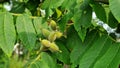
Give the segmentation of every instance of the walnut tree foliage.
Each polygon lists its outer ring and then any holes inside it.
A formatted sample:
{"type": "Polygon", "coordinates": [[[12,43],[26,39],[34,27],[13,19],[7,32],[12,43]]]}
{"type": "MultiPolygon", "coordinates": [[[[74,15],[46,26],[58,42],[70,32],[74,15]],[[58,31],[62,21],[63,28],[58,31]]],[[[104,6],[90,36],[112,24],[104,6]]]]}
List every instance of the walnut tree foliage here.
{"type": "Polygon", "coordinates": [[[98,25],[96,21],[92,18],[94,12],[99,20],[110,26],[112,28],[116,29],[115,31],[118,35],[120,32],[120,10],[119,8],[120,4],[120,0],[0,0],[0,68],[119,68],[120,60],[120,48],[119,37],[117,37],[114,33],[108,34],[106,30],[102,27],[98,25]],[[8,6],[10,10],[6,9],[6,4],[8,9],[8,6]]]}

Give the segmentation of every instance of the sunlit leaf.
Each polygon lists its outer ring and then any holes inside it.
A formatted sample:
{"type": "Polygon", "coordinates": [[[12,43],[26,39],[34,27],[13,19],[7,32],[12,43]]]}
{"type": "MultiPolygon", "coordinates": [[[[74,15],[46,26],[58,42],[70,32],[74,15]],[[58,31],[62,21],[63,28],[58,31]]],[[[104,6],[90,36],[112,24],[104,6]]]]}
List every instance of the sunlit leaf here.
{"type": "Polygon", "coordinates": [[[11,14],[7,12],[3,12],[5,13],[0,13],[0,49],[1,47],[4,53],[5,51],[5,53],[9,58],[11,56],[14,46],[16,38],[15,26],[14,25],[13,18],[11,14]]]}
{"type": "Polygon", "coordinates": [[[42,6],[42,9],[52,8],[56,8],[60,6],[63,2],[65,0],[45,0],[42,6]]]}
{"type": "Polygon", "coordinates": [[[39,55],[41,55],[41,60],[45,62],[50,68],[56,68],[56,63],[54,59],[48,54],[44,52],[43,52],[39,55]]]}
{"type": "Polygon", "coordinates": [[[56,9],[57,17],[58,19],[62,14],[62,12],[58,9],[56,9]]]}
{"type": "Polygon", "coordinates": [[[34,48],[36,40],[36,35],[35,30],[33,26],[32,22],[28,15],[22,15],[18,17],[16,21],[16,25],[18,34],[20,39],[23,44],[28,50],[32,50],[34,48]]]}
{"type": "Polygon", "coordinates": [[[28,67],[25,68],[51,68],[43,61],[39,60],[37,61],[36,61],[33,63],[28,67]]]}
{"type": "Polygon", "coordinates": [[[111,4],[109,4],[111,11],[116,19],[117,19],[119,23],[120,21],[120,9],[119,8],[120,4],[120,0],[109,0],[109,3],[111,4]]]}
{"type": "Polygon", "coordinates": [[[33,22],[37,33],[38,36],[39,34],[39,37],[43,35],[42,34],[41,30],[44,28],[48,28],[47,23],[48,22],[45,22],[44,18],[38,17],[39,18],[35,18],[33,22]]]}

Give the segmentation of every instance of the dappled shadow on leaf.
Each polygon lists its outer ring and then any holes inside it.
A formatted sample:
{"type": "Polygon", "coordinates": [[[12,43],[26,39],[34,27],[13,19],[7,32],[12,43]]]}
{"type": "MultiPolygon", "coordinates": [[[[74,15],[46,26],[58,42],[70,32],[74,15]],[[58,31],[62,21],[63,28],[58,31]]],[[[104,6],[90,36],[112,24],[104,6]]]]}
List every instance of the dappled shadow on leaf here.
{"type": "Polygon", "coordinates": [[[13,1],[13,5],[10,12],[17,13],[23,13],[25,9],[25,4],[26,3],[22,2],[13,1]]]}
{"type": "Polygon", "coordinates": [[[25,32],[20,32],[22,33],[18,33],[19,38],[21,41],[21,42],[26,49],[31,50],[34,48],[37,38],[35,33],[25,32]]]}

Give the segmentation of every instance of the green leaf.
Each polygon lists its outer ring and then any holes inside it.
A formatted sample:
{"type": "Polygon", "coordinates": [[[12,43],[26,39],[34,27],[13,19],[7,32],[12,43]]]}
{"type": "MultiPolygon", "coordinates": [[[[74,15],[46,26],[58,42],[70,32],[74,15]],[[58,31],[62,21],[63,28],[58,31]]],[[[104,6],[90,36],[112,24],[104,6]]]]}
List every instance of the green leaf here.
{"type": "Polygon", "coordinates": [[[97,37],[97,39],[95,39],[93,43],[92,43],[90,48],[86,50],[86,51],[82,56],[79,63],[79,67],[82,68],[90,68],[90,67],[98,56],[99,56],[99,54],[104,46],[105,43],[108,37],[107,36],[103,36],[101,37],[97,37]]]}
{"type": "Polygon", "coordinates": [[[56,8],[60,6],[63,2],[65,0],[45,0],[43,3],[41,8],[43,9],[52,8],[56,8]]]}
{"type": "Polygon", "coordinates": [[[29,63],[26,67],[26,68],[30,67],[28,68],[57,68],[56,65],[55,59],[54,61],[53,59],[49,54],[45,52],[41,52],[40,55],[37,56],[33,61],[29,63]]]}
{"type": "MultiPolygon", "coordinates": [[[[109,65],[114,58],[117,53],[119,49],[119,48],[118,44],[111,44],[110,48],[109,48],[105,54],[99,59],[98,59],[93,68],[107,68],[108,65],[109,67],[109,65]]],[[[109,41],[109,43],[110,43],[110,42],[109,41]]],[[[111,43],[112,43],[112,42],[111,41],[111,43]]]]}
{"type": "Polygon", "coordinates": [[[48,28],[47,24],[44,19],[45,18],[39,17],[35,18],[33,19],[35,20],[33,20],[36,31],[38,36],[41,37],[42,35],[41,29],[44,28],[48,28]]]}
{"type": "Polygon", "coordinates": [[[92,9],[89,5],[82,13],[82,14],[79,21],[79,26],[80,24],[84,27],[87,28],[91,25],[92,13],[92,9]]]}
{"type": "Polygon", "coordinates": [[[39,55],[41,56],[41,61],[43,61],[51,68],[57,68],[56,65],[55,59],[54,61],[53,59],[50,55],[45,52],[43,52],[39,55]]]}
{"type": "MultiPolygon", "coordinates": [[[[29,68],[50,68],[45,61],[38,60],[40,61],[37,61],[30,65],[29,68]]],[[[28,68],[27,66],[26,68],[28,68]]]]}
{"type": "Polygon", "coordinates": [[[76,4],[76,0],[64,0],[64,1],[61,6],[63,9],[68,9],[66,10],[74,9],[74,7],[76,4]]]}
{"type": "Polygon", "coordinates": [[[36,40],[36,35],[35,30],[33,26],[32,21],[29,17],[29,16],[26,15],[22,15],[18,17],[16,21],[16,24],[18,35],[20,39],[23,44],[28,50],[32,50],[34,48],[36,40]]]}
{"type": "Polygon", "coordinates": [[[72,18],[73,14],[70,12],[69,12],[65,14],[59,22],[60,29],[63,33],[69,20],[72,18]]]}
{"type": "Polygon", "coordinates": [[[82,27],[78,30],[78,34],[82,41],[83,43],[86,36],[87,29],[86,29],[82,27]]]}
{"type": "Polygon", "coordinates": [[[83,11],[81,10],[79,11],[77,11],[74,15],[72,19],[73,23],[74,21],[74,26],[76,30],[80,29],[81,27],[81,26],[80,22],[79,22],[83,11]]]}
{"type": "Polygon", "coordinates": [[[16,38],[15,26],[14,25],[13,18],[11,14],[7,12],[3,12],[5,13],[0,13],[0,48],[2,48],[2,49],[7,56],[10,57],[12,53],[14,46],[16,38]]]}
{"type": "Polygon", "coordinates": [[[78,3],[78,5],[81,4],[80,9],[82,9],[83,10],[86,9],[89,5],[90,0],[84,0],[80,2],[77,1],[78,3]],[[82,3],[82,4],[81,4],[82,3]]]}
{"type": "Polygon", "coordinates": [[[79,35],[79,37],[80,37],[82,41],[84,41],[86,34],[87,30],[86,30],[89,26],[90,28],[92,16],[92,10],[90,6],[89,5],[86,9],[77,11],[74,15],[72,19],[74,23],[74,26],[79,35]]]}
{"type": "Polygon", "coordinates": [[[111,62],[108,67],[109,68],[118,68],[120,63],[120,60],[117,59],[120,59],[120,47],[118,51],[118,53],[114,56],[114,60],[113,58],[111,62]]]}
{"type": "Polygon", "coordinates": [[[97,60],[98,62],[99,59],[100,58],[105,54],[112,44],[111,41],[111,39],[109,39],[105,42],[104,46],[99,54],[99,55],[96,60],[96,61],[93,62],[93,64],[92,63],[91,67],[95,65],[94,64],[96,63],[97,60]]]}
{"type": "Polygon", "coordinates": [[[113,28],[117,28],[116,27],[118,23],[118,22],[115,18],[111,12],[109,12],[108,23],[109,26],[113,28]]]}
{"type": "Polygon", "coordinates": [[[107,22],[105,9],[104,8],[101,4],[95,3],[93,4],[91,4],[91,6],[96,14],[97,18],[98,18],[104,22],[106,23],[107,22]]]}
{"type": "Polygon", "coordinates": [[[57,13],[56,17],[59,18],[60,18],[61,14],[62,16],[62,11],[56,8],[55,11],[56,15],[57,13]]]}
{"type": "Polygon", "coordinates": [[[48,19],[50,17],[48,16],[52,16],[53,12],[54,13],[52,9],[51,8],[47,8],[45,11],[46,15],[45,13],[45,18],[48,19]]]}
{"type": "Polygon", "coordinates": [[[118,21],[119,23],[120,21],[120,9],[119,8],[120,4],[120,0],[109,0],[109,3],[110,9],[114,16],[118,21]]]}
{"type": "Polygon", "coordinates": [[[55,55],[57,59],[66,64],[69,64],[71,62],[69,61],[70,57],[69,59],[70,54],[66,47],[65,48],[65,44],[61,43],[63,42],[57,41],[56,43],[61,51],[63,52],[60,52],[62,53],[58,52],[52,55],[55,55]]]}
{"type": "MultiPolygon", "coordinates": [[[[98,35],[96,31],[97,30],[92,30],[94,31],[89,32],[86,37],[84,43],[81,43],[83,42],[79,39],[81,38],[77,38],[79,37],[75,34],[71,34],[75,36],[74,39],[74,41],[72,41],[73,45],[75,45],[70,55],[70,57],[71,63],[75,64],[79,64],[79,61],[82,56],[85,52],[86,51],[90,48],[92,43],[93,43],[96,38],[97,40],[98,35]]],[[[69,43],[70,43],[70,42],[69,41],[69,43]]]]}
{"type": "MultiPolygon", "coordinates": [[[[107,37],[109,36],[104,35],[106,36],[97,37],[94,35],[93,35],[95,39],[94,38],[93,42],[90,43],[92,44],[88,44],[88,41],[87,43],[86,41],[87,44],[83,43],[84,47],[82,47],[78,46],[80,47],[79,50],[81,53],[76,53],[80,55],[79,60],[80,58],[79,67],[80,68],[118,68],[120,61],[118,60],[116,60],[120,58],[119,55],[120,50],[119,50],[120,48],[119,43],[112,43],[114,42],[107,37]]],[[[72,50],[76,52],[73,53],[77,52],[77,50],[78,49],[72,50]]],[[[88,35],[90,35],[93,33],[91,32],[92,33],[88,35]]]]}
{"type": "MultiPolygon", "coordinates": [[[[67,41],[66,45],[69,50],[72,51],[74,48],[75,47],[78,45],[80,45],[82,41],[81,40],[78,35],[74,27],[72,26],[71,25],[67,31],[67,36],[66,43],[67,41]]],[[[73,57],[73,59],[74,59],[74,58],[73,57]]]]}
{"type": "Polygon", "coordinates": [[[78,59],[80,55],[81,50],[80,52],[81,48],[82,42],[78,35],[74,32],[75,33],[70,35],[72,36],[66,40],[68,40],[67,43],[68,46],[74,46],[74,47],[71,52],[70,57],[70,62],[74,64],[78,64],[79,60],[78,62],[78,59]],[[74,38],[74,39],[73,40],[73,38],[74,38]],[[70,39],[71,39],[71,40],[70,41],[70,39]]]}
{"type": "Polygon", "coordinates": [[[25,5],[25,7],[31,11],[32,15],[35,15],[36,9],[40,3],[40,0],[29,0],[25,5]]]}

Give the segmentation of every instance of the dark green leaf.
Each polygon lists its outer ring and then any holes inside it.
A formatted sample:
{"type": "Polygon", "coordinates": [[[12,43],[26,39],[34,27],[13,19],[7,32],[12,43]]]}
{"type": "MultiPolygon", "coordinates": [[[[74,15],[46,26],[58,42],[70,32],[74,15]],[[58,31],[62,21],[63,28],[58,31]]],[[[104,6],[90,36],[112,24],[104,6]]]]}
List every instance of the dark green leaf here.
{"type": "MultiPolygon", "coordinates": [[[[78,39],[78,36],[74,34],[72,34],[73,37],[73,35],[77,37],[74,37],[74,41],[71,42],[72,43],[74,44],[74,47],[71,53],[70,57],[71,63],[76,64],[78,64],[81,57],[85,52],[87,50],[91,47],[91,44],[95,41],[93,40],[97,39],[98,35],[96,31],[97,30],[94,30],[89,33],[87,35],[83,44],[81,40],[80,39],[79,37],[78,39]]],[[[71,36],[71,38],[72,38],[72,37],[71,36]]],[[[70,43],[70,42],[69,42],[69,43],[70,43]]]]}
{"type": "Polygon", "coordinates": [[[113,28],[116,28],[118,23],[118,22],[115,18],[111,12],[109,12],[108,23],[109,26],[113,28]]]}
{"type": "Polygon", "coordinates": [[[91,4],[91,5],[93,9],[96,14],[97,18],[98,18],[104,22],[106,23],[107,22],[105,9],[104,9],[102,5],[97,3],[93,3],[95,4],[91,4]]]}
{"type": "Polygon", "coordinates": [[[86,29],[82,27],[81,27],[79,31],[78,29],[78,34],[82,41],[83,43],[86,36],[87,29],[86,29]]]}
{"type": "Polygon", "coordinates": [[[70,63],[69,52],[65,46],[66,45],[61,42],[60,42],[55,43],[57,44],[59,48],[62,52],[60,54],[60,52],[53,54],[55,55],[57,59],[66,64],[69,64],[70,63]]]}
{"type": "Polygon", "coordinates": [[[25,4],[26,3],[22,2],[13,1],[13,5],[12,8],[10,12],[15,13],[23,13],[25,9],[25,4]]]}
{"type": "Polygon", "coordinates": [[[92,10],[90,6],[89,6],[84,10],[80,10],[75,13],[72,19],[74,23],[74,26],[79,35],[79,37],[80,37],[82,41],[84,41],[86,34],[87,30],[86,30],[91,24],[92,14],[92,10]]]}
{"type": "Polygon", "coordinates": [[[80,2],[78,2],[78,4],[82,2],[81,7],[80,5],[80,9],[84,10],[85,9],[89,6],[89,4],[90,0],[84,0],[80,2]]]}
{"type": "Polygon", "coordinates": [[[68,30],[67,31],[67,36],[66,43],[67,41],[66,45],[67,47],[71,52],[73,50],[75,46],[81,44],[81,40],[78,35],[73,26],[70,26],[68,30]]]}
{"type": "Polygon", "coordinates": [[[86,51],[81,58],[79,64],[79,68],[87,68],[91,67],[89,66],[92,65],[92,64],[99,55],[99,54],[104,46],[105,43],[107,39],[107,36],[103,36],[101,37],[95,37],[98,39],[94,40],[94,42],[90,45],[92,46],[88,49],[86,51]]]}
{"type": "Polygon", "coordinates": [[[37,8],[40,3],[40,0],[30,0],[26,3],[26,7],[31,11],[32,15],[34,15],[37,8]]]}
{"type": "Polygon", "coordinates": [[[73,15],[71,12],[69,12],[63,16],[59,23],[60,29],[63,33],[69,20],[71,20],[71,19],[73,15]]]}
{"type": "MultiPolygon", "coordinates": [[[[107,68],[112,61],[112,60],[115,61],[113,60],[119,49],[119,48],[118,44],[114,43],[116,44],[111,44],[110,48],[109,48],[105,54],[99,59],[97,60],[93,68],[107,68]]],[[[109,43],[110,43],[110,42],[109,41],[109,43]]]]}
{"type": "MultiPolygon", "coordinates": [[[[83,27],[87,28],[91,25],[92,13],[92,9],[89,5],[82,13],[81,18],[80,16],[80,20],[78,17],[79,22],[78,20],[79,25],[83,26],[83,27]]],[[[77,22],[76,23],[77,25],[77,22]]]]}
{"type": "Polygon", "coordinates": [[[15,26],[14,25],[13,18],[11,14],[7,12],[3,12],[5,13],[0,13],[0,49],[1,47],[4,53],[5,51],[5,53],[9,58],[11,56],[14,46],[16,38],[15,26]]]}

